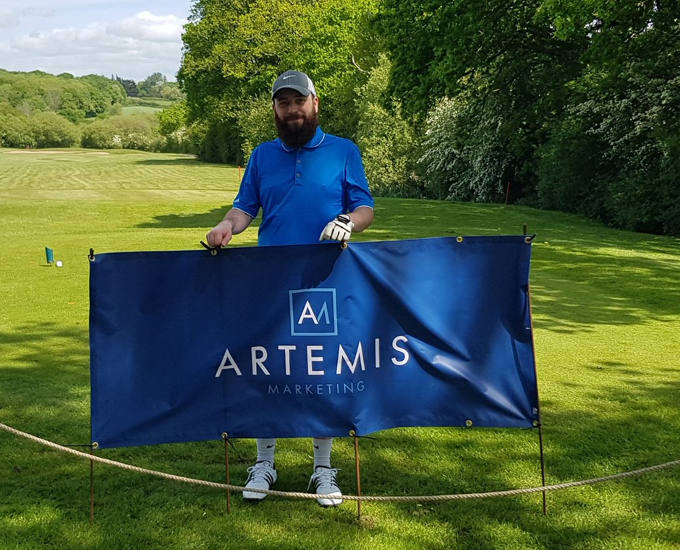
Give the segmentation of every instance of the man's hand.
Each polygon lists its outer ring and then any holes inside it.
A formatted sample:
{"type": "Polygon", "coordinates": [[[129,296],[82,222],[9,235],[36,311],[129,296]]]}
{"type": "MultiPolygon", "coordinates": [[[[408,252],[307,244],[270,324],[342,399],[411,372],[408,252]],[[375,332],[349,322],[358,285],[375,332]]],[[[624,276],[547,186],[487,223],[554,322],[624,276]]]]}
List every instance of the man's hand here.
{"type": "Polygon", "coordinates": [[[233,227],[231,221],[226,219],[221,222],[209,232],[206,235],[209,246],[214,247],[226,246],[232,238],[233,234],[233,227]]]}
{"type": "Polygon", "coordinates": [[[233,208],[226,214],[225,218],[206,235],[209,246],[213,247],[226,246],[231,240],[233,236],[240,233],[246,229],[252,220],[251,216],[238,209],[233,208]]]}
{"type": "Polygon", "coordinates": [[[350,238],[354,225],[349,216],[345,214],[339,215],[333,220],[326,225],[320,236],[319,240],[325,240],[348,241],[350,238]]]}

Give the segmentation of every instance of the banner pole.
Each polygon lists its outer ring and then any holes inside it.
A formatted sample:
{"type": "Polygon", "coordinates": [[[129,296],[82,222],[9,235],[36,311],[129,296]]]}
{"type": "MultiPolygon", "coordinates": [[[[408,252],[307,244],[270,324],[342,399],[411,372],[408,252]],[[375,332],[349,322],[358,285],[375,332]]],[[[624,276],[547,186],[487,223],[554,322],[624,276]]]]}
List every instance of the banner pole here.
{"type": "MultiPolygon", "coordinates": [[[[527,295],[529,311],[532,345],[532,351],[534,363],[534,372],[536,381],[537,401],[537,407],[536,409],[537,419],[533,424],[538,427],[540,464],[541,470],[541,477],[542,487],[546,487],[546,474],[544,448],[543,439],[542,420],[540,408],[540,401],[538,393],[538,377],[534,338],[534,330],[532,304],[530,283],[528,281],[527,288],[527,295]]],[[[542,507],[543,515],[547,515],[547,493],[544,489],[542,492],[542,507]]],[[[533,238],[528,236],[528,224],[523,224],[523,233],[527,244],[531,245],[533,238]]]]}
{"type": "MultiPolygon", "coordinates": [[[[541,473],[542,487],[546,487],[546,478],[545,463],[543,442],[542,423],[539,416],[538,428],[540,453],[541,473]]],[[[542,503],[543,515],[547,517],[547,502],[546,500],[547,494],[545,490],[542,493],[542,503]]]]}
{"type": "MultiPolygon", "coordinates": [[[[356,478],[357,495],[361,496],[360,468],[359,443],[359,438],[354,430],[350,430],[349,434],[353,437],[354,441],[355,466],[356,478]]],[[[357,499],[357,520],[361,522],[361,500],[357,499]]]]}
{"type": "MultiPolygon", "coordinates": [[[[226,482],[229,486],[230,482],[229,454],[229,449],[228,432],[222,433],[222,438],[224,442],[225,462],[225,472],[226,482]]],[[[231,510],[231,494],[229,488],[226,491],[226,499],[227,504],[226,513],[229,514],[231,510]]]]}
{"type": "MultiPolygon", "coordinates": [[[[529,306],[530,322],[531,329],[532,347],[534,359],[534,371],[536,380],[537,402],[536,412],[537,416],[537,420],[534,421],[534,426],[538,427],[539,443],[539,448],[542,486],[546,487],[546,475],[544,449],[543,439],[542,420],[540,408],[540,401],[538,397],[538,380],[534,340],[534,331],[532,311],[530,286],[528,284],[527,291],[529,306]]],[[[542,504],[543,514],[547,516],[547,495],[546,491],[542,491],[542,504]]]]}
{"type": "MultiPolygon", "coordinates": [[[[90,517],[89,522],[90,520],[90,526],[93,526],[94,522],[94,460],[90,459],[90,517]]],[[[94,446],[90,445],[90,455],[92,455],[94,451],[93,447],[94,446]]]]}
{"type": "MultiPolygon", "coordinates": [[[[90,526],[93,526],[94,522],[94,461],[90,459],[90,526]]],[[[98,443],[92,441],[92,413],[91,392],[90,395],[90,455],[93,455],[94,448],[98,448],[98,443]]],[[[88,259],[91,263],[95,261],[94,248],[89,249],[88,259]]]]}

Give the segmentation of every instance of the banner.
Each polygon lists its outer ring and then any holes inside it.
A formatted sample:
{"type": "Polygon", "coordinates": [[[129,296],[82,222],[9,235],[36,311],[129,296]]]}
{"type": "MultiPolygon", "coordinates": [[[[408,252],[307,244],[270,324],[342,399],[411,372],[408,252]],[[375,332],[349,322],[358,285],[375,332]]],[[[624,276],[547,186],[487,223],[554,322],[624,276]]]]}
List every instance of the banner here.
{"type": "Polygon", "coordinates": [[[93,441],[105,447],[216,439],[225,431],[232,437],[346,436],[353,429],[359,436],[393,427],[444,426],[531,427],[537,418],[537,394],[528,292],[531,247],[522,236],[438,238],[350,244],[345,250],[337,243],[221,249],[216,256],[207,251],[107,253],[93,257],[90,274],[91,413],[93,441]]]}

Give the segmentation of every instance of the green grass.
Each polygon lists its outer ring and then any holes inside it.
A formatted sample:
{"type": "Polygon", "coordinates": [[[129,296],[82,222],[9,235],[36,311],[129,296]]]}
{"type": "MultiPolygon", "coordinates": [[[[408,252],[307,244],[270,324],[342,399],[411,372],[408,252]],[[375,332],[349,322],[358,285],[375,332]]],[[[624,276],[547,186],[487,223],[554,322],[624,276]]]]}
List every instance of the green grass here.
{"type": "Polygon", "coordinates": [[[158,107],[148,106],[138,106],[132,105],[134,106],[125,106],[121,108],[121,113],[124,115],[132,115],[142,113],[154,113],[162,111],[162,108],[158,107]]]}
{"type": "MultiPolygon", "coordinates": [[[[314,502],[268,498],[259,505],[246,505],[235,495],[231,515],[225,516],[225,497],[220,491],[175,483],[96,465],[96,525],[88,526],[89,464],[0,431],[0,549],[69,548],[261,548],[292,549],[492,548],[667,549],[680,547],[680,469],[676,468],[636,478],[548,494],[549,516],[541,515],[540,495],[435,504],[363,504],[363,522],[357,523],[354,503],[323,511],[314,502]]],[[[680,240],[619,231],[574,216],[525,208],[379,198],[374,226],[356,240],[375,240],[465,234],[517,234],[525,222],[537,236],[533,250],[532,286],[539,383],[549,484],[609,474],[680,458],[680,240]]],[[[89,443],[88,251],[193,249],[231,204],[238,185],[237,168],[199,163],[188,156],[118,151],[105,153],[86,150],[15,152],[3,149],[0,160],[0,422],[63,444],[89,443]],[[44,246],[52,247],[64,268],[45,267],[44,246]]],[[[540,485],[537,434],[532,430],[400,429],[385,431],[362,443],[362,487],[365,494],[432,494],[497,490],[540,485]]],[[[101,450],[103,456],[150,468],[217,481],[225,479],[221,441],[101,450]]],[[[304,490],[311,462],[310,440],[284,440],[278,445],[279,490],[304,490]]],[[[352,441],[337,439],[333,457],[345,492],[354,492],[352,441]]],[[[254,442],[240,439],[232,453],[232,481],[241,483],[254,456],[254,442]]],[[[235,237],[235,245],[255,245],[255,228],[235,237]]]]}
{"type": "Polygon", "coordinates": [[[174,101],[161,98],[145,97],[128,97],[125,104],[122,108],[121,112],[125,115],[132,115],[142,113],[155,113],[169,107],[175,103],[174,101]]]}

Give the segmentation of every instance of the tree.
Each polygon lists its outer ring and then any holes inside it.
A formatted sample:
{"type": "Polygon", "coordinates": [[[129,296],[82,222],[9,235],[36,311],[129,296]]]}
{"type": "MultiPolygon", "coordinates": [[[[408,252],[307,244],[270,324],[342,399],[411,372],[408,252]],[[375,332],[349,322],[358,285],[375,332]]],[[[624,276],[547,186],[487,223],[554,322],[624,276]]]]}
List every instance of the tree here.
{"type": "Polygon", "coordinates": [[[136,83],[132,80],[127,79],[123,79],[117,76],[116,79],[124,89],[128,97],[139,97],[139,90],[136,83]]]}
{"type": "Polygon", "coordinates": [[[101,76],[89,75],[77,78],[64,73],[58,77],[41,72],[21,73],[0,70],[0,97],[12,105],[26,115],[44,111],[56,112],[74,122],[106,112],[115,104],[121,103],[125,97],[123,89],[118,83],[101,76]]]}
{"type": "Polygon", "coordinates": [[[167,81],[166,77],[162,74],[158,72],[155,72],[142,81],[137,84],[139,95],[141,97],[161,97],[161,92],[167,81]]]}
{"type": "Polygon", "coordinates": [[[33,137],[33,141],[36,147],[69,147],[78,142],[79,138],[78,130],[74,124],[53,112],[41,112],[31,116],[28,120],[28,124],[33,137]]]}
{"type": "Polygon", "coordinates": [[[98,148],[123,148],[153,151],[163,150],[164,140],[158,131],[159,120],[154,114],[139,114],[134,116],[119,115],[108,118],[96,120],[83,128],[81,142],[83,147],[98,148]]]}
{"type": "Polygon", "coordinates": [[[589,46],[584,58],[583,74],[574,81],[564,120],[553,128],[541,153],[539,194],[542,206],[584,213],[618,227],[642,231],[680,235],[680,188],[677,177],[680,151],[680,83],[677,68],[680,63],[680,13],[677,2],[646,1],[633,3],[613,3],[600,0],[590,3],[591,10],[557,3],[555,9],[563,9],[559,31],[566,35],[586,34],[589,46]],[[582,161],[592,157],[592,164],[587,165],[582,161]],[[565,180],[571,192],[564,190],[565,180]]]}
{"type": "Polygon", "coordinates": [[[178,83],[174,82],[166,82],[162,87],[160,92],[160,96],[164,99],[171,101],[178,101],[184,98],[184,94],[180,90],[178,83]]]}
{"type": "Polygon", "coordinates": [[[536,185],[536,148],[543,141],[546,125],[559,114],[568,83],[579,73],[579,61],[586,40],[557,36],[550,14],[543,10],[540,0],[491,0],[481,3],[435,0],[385,0],[385,11],[377,22],[393,61],[390,90],[400,99],[408,113],[421,125],[439,97],[447,96],[452,102],[440,104],[429,116],[427,146],[432,150],[422,158],[425,168],[439,183],[443,196],[480,200],[500,200],[510,188],[512,199],[532,200],[536,185]],[[453,157],[446,160],[440,154],[448,147],[453,157]]]}
{"type": "Polygon", "coordinates": [[[175,152],[188,152],[195,153],[197,149],[196,138],[196,128],[191,125],[188,120],[188,109],[185,101],[179,101],[174,103],[169,107],[163,109],[159,115],[159,131],[161,135],[165,137],[166,142],[164,150],[175,152]]]}
{"type": "Polygon", "coordinates": [[[422,196],[424,192],[418,172],[417,162],[420,154],[416,132],[402,115],[401,103],[386,96],[391,65],[386,55],[380,54],[378,58],[378,64],[371,70],[367,82],[356,89],[356,101],[358,118],[357,143],[361,150],[367,177],[374,195],[407,197],[422,196]]]}
{"type": "Polygon", "coordinates": [[[22,148],[27,146],[31,147],[35,146],[35,140],[26,116],[6,102],[0,102],[0,146],[7,147],[17,147],[22,148]]]}
{"type": "Polygon", "coordinates": [[[367,56],[367,41],[372,35],[368,29],[368,20],[376,13],[378,0],[320,0],[313,2],[302,0],[199,0],[195,5],[184,35],[185,53],[178,79],[186,94],[191,120],[203,122],[209,126],[206,139],[228,139],[232,144],[216,144],[202,149],[206,155],[213,155],[218,150],[222,152],[215,156],[203,157],[213,160],[223,158],[227,150],[237,154],[244,139],[239,130],[239,121],[245,105],[252,105],[251,100],[268,91],[276,76],[287,69],[294,68],[312,75],[322,103],[321,116],[325,130],[352,137],[356,130],[357,119],[354,103],[354,89],[366,78],[351,61],[370,67],[372,55],[367,56]]]}

